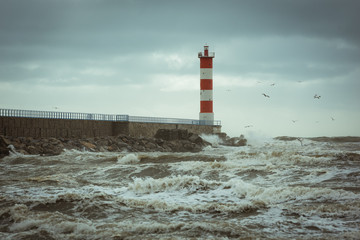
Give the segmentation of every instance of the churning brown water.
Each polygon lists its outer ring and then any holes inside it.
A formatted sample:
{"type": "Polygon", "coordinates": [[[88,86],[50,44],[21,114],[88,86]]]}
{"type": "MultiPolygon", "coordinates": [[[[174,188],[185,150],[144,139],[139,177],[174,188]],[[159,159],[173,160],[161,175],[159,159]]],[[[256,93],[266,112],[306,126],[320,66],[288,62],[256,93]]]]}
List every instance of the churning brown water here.
{"type": "Polygon", "coordinates": [[[199,153],[112,153],[108,152],[96,153],[73,151],[65,151],[61,155],[48,157],[36,156],[27,156],[15,153],[10,156],[0,160],[0,239],[257,239],[360,239],[360,143],[333,143],[305,141],[302,147],[298,141],[288,142],[269,140],[244,147],[209,147],[199,153]]]}

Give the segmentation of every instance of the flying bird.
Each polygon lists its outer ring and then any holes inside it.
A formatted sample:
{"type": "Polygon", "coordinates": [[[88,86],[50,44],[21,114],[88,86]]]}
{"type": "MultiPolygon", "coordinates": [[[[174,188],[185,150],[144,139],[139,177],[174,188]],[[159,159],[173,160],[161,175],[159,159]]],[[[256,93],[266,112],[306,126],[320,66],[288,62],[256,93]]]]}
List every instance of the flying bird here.
{"type": "Polygon", "coordinates": [[[299,120],[292,120],[293,123],[297,122],[299,120]]]}
{"type": "Polygon", "coordinates": [[[271,83],[273,84],[270,84],[270,86],[275,86],[275,83],[271,83]]]}
{"type": "Polygon", "coordinates": [[[254,125],[246,125],[248,126],[244,126],[244,128],[254,127],[252,126],[254,125]]]}
{"type": "Polygon", "coordinates": [[[270,96],[264,93],[262,95],[268,98],[270,98],[270,96]]]}
{"type": "Polygon", "coordinates": [[[320,99],[321,96],[317,94],[314,95],[314,100],[315,98],[320,99]]]}

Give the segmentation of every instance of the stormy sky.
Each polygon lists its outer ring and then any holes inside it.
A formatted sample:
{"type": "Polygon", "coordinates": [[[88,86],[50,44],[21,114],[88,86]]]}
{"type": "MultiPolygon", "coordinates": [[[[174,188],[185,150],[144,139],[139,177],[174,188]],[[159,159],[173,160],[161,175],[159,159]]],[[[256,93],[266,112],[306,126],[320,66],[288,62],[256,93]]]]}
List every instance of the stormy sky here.
{"type": "Polygon", "coordinates": [[[222,121],[222,130],[232,136],[243,134],[247,136],[333,136],[360,135],[360,0],[261,0],[218,1],[122,0],[0,0],[0,108],[119,114],[144,116],[198,119],[200,106],[199,60],[197,55],[206,43],[215,54],[213,69],[215,119],[222,121]],[[315,93],[322,97],[314,98],[315,93]]]}

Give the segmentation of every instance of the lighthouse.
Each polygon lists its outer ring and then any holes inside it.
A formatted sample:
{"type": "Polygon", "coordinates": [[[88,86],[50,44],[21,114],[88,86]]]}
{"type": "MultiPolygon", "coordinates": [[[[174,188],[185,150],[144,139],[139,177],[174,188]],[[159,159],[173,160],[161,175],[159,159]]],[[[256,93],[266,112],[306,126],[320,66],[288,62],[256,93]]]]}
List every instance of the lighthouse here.
{"type": "Polygon", "coordinates": [[[199,116],[200,124],[209,125],[214,125],[213,100],[213,59],[215,56],[215,52],[209,52],[209,46],[205,45],[204,48],[204,52],[198,52],[198,56],[200,59],[200,111],[199,116]]]}

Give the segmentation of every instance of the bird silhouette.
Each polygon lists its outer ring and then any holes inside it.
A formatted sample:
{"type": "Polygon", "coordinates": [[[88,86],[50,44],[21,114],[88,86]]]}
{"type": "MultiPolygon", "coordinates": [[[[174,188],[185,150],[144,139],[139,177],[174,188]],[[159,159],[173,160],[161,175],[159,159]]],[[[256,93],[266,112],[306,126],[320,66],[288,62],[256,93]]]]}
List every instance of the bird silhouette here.
{"type": "Polygon", "coordinates": [[[320,99],[321,97],[321,96],[317,94],[315,94],[314,96],[314,100],[315,98],[320,99]]]}
{"type": "Polygon", "coordinates": [[[268,98],[270,98],[270,96],[264,93],[262,95],[268,98]]]}
{"type": "Polygon", "coordinates": [[[254,127],[252,126],[254,125],[246,125],[248,126],[244,126],[244,128],[254,127]]]}

